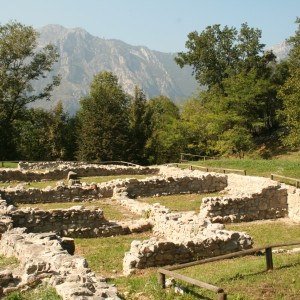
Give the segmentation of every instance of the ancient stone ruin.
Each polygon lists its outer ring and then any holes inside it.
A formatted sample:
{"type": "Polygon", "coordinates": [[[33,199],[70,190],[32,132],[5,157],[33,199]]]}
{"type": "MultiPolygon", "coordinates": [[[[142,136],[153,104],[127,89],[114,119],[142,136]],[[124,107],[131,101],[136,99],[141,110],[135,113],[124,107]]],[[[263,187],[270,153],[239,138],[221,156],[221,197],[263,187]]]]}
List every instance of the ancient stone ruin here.
{"type": "Polygon", "coordinates": [[[80,177],[93,176],[147,174],[152,176],[144,179],[120,179],[100,184],[86,184],[76,180],[71,180],[68,186],[59,181],[56,186],[43,189],[25,189],[21,184],[15,188],[0,189],[1,198],[0,203],[0,253],[18,258],[21,263],[17,274],[7,270],[0,272],[0,295],[19,289],[24,290],[46,280],[53,286],[64,299],[119,299],[116,288],[99,279],[88,267],[85,259],[74,255],[74,242],[71,238],[80,238],[103,237],[152,230],[153,238],[143,241],[133,241],[129,250],[124,254],[123,269],[125,275],[133,273],[138,269],[191,261],[251,248],[253,243],[252,238],[246,233],[225,230],[223,223],[248,221],[289,217],[296,221],[300,221],[300,190],[265,178],[227,174],[207,173],[194,170],[186,170],[165,166],[146,168],[136,166],[94,165],[50,162],[39,164],[20,163],[18,170],[0,170],[0,181],[18,181],[63,180],[71,170],[80,177]],[[188,193],[199,193],[218,192],[220,196],[204,198],[198,212],[173,212],[158,203],[152,205],[139,201],[139,197],[157,197],[157,203],[161,195],[188,193]],[[75,202],[88,202],[101,198],[111,198],[129,210],[141,216],[139,220],[120,222],[105,219],[105,212],[98,208],[80,206],[75,202]],[[74,202],[74,206],[69,209],[61,209],[45,210],[29,208],[18,209],[14,206],[20,203],[29,203],[74,202]]]}

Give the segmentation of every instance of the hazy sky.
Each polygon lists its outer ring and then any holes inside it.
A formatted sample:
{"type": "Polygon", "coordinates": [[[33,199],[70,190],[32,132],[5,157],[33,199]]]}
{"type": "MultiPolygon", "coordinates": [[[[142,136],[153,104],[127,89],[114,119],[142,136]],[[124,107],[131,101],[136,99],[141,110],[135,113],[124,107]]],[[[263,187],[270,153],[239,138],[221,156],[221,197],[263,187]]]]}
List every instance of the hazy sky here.
{"type": "Polygon", "coordinates": [[[232,26],[239,29],[242,23],[247,22],[250,27],[262,29],[262,41],[268,47],[282,42],[296,31],[295,19],[300,15],[300,0],[0,0],[0,24],[4,24],[11,20],[15,20],[27,25],[37,28],[50,24],[59,24],[68,28],[80,27],[85,29],[93,35],[108,39],[119,39],[131,45],[142,45],[154,50],[166,52],[173,52],[184,51],[188,33],[196,30],[200,32],[210,25],[217,24],[232,26]]]}

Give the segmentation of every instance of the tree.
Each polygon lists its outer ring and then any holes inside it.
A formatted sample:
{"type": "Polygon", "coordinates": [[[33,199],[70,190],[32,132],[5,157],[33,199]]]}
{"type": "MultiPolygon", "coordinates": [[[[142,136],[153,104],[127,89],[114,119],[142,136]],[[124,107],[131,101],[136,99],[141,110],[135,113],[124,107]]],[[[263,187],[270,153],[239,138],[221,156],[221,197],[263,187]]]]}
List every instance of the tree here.
{"type": "Polygon", "coordinates": [[[37,50],[37,34],[31,26],[25,26],[16,22],[11,22],[0,27],[0,121],[0,142],[1,146],[0,151],[0,155],[2,159],[9,158],[13,152],[14,145],[12,145],[13,121],[22,117],[27,104],[43,99],[49,100],[53,88],[59,84],[60,80],[59,76],[53,76],[49,83],[39,92],[35,91],[33,87],[33,82],[37,80],[44,79],[52,69],[53,64],[57,61],[58,55],[54,46],[49,44],[40,50],[37,50]]]}
{"type": "Polygon", "coordinates": [[[100,161],[115,160],[124,160],[128,158],[129,140],[129,128],[128,113],[129,97],[122,89],[118,82],[118,78],[110,72],[105,71],[95,76],[91,84],[91,91],[89,96],[81,99],[80,104],[81,106],[77,116],[79,124],[77,158],[81,160],[86,160],[91,161],[96,160],[100,161]]]}
{"type": "Polygon", "coordinates": [[[297,18],[295,22],[298,26],[294,36],[290,37],[287,41],[292,47],[289,53],[287,62],[289,69],[289,73],[290,75],[280,89],[279,94],[283,101],[283,108],[279,115],[283,120],[283,125],[288,129],[288,134],[283,137],[283,142],[287,145],[292,147],[296,147],[300,145],[300,18],[297,18]]]}
{"type": "Polygon", "coordinates": [[[40,109],[30,109],[26,110],[22,120],[18,119],[14,123],[15,132],[14,137],[18,158],[26,160],[74,160],[75,144],[75,129],[74,118],[70,118],[63,110],[62,104],[60,101],[51,111],[40,109]]]}
{"type": "Polygon", "coordinates": [[[149,137],[147,140],[145,148],[145,152],[150,164],[159,164],[179,160],[181,150],[185,147],[185,138],[183,134],[180,119],[179,109],[170,99],[164,96],[158,96],[160,97],[153,98],[148,101],[147,106],[146,117],[149,123],[149,137]]]}
{"type": "Polygon", "coordinates": [[[134,95],[131,101],[129,108],[129,119],[130,141],[130,147],[129,160],[136,163],[142,164],[146,164],[147,162],[144,152],[144,150],[147,138],[147,133],[146,110],[146,106],[147,104],[146,97],[143,91],[136,86],[134,91],[134,95]]]}
{"type": "Polygon", "coordinates": [[[202,152],[214,154],[238,154],[241,158],[244,152],[252,148],[256,137],[266,132],[270,133],[278,128],[277,111],[283,104],[277,96],[278,87],[282,82],[284,75],[284,68],[277,68],[275,55],[271,52],[263,52],[264,45],[260,43],[261,30],[251,28],[243,23],[239,31],[234,28],[224,27],[223,29],[218,25],[209,26],[200,34],[193,32],[188,35],[189,39],[186,44],[188,53],[179,53],[175,60],[182,67],[187,64],[192,66],[197,79],[201,85],[205,85],[206,89],[200,93],[198,99],[194,104],[198,102],[201,113],[201,117],[193,118],[198,120],[198,125],[192,123],[193,111],[189,117],[183,108],[185,124],[197,130],[198,135],[190,145],[195,149],[197,148],[202,152]]]}
{"type": "Polygon", "coordinates": [[[220,25],[216,24],[208,27],[203,31],[199,35],[197,31],[191,32],[188,36],[188,40],[186,43],[187,53],[179,52],[175,60],[180,67],[187,65],[192,66],[196,78],[200,84],[206,86],[209,90],[212,86],[217,85],[221,88],[223,87],[223,80],[229,77],[233,73],[238,73],[242,70],[252,68],[260,63],[264,45],[258,42],[261,36],[261,31],[257,29],[249,28],[246,23],[241,26],[239,33],[235,28],[226,26],[222,29],[220,25]]]}

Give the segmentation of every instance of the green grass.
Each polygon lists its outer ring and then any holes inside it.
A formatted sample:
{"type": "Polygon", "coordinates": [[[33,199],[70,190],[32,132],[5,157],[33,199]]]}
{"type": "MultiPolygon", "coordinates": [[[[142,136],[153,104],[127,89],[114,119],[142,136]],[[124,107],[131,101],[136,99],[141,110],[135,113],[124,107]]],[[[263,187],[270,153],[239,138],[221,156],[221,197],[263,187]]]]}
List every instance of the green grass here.
{"type": "MultiPolygon", "coordinates": [[[[294,254],[273,254],[273,258],[274,270],[267,272],[265,258],[264,256],[250,256],[217,262],[195,267],[179,270],[178,273],[183,274],[202,281],[215,285],[224,289],[229,295],[228,299],[297,299],[300,291],[300,283],[297,279],[300,275],[300,253],[294,254]]],[[[206,297],[212,297],[214,293],[199,289],[199,293],[206,297]]]]}
{"type": "Polygon", "coordinates": [[[0,169],[3,168],[16,168],[18,167],[18,163],[16,162],[10,162],[4,161],[6,162],[0,161],[0,169]]]}
{"type": "Polygon", "coordinates": [[[271,220],[252,222],[247,223],[231,224],[226,224],[226,229],[238,231],[243,232],[247,232],[253,239],[254,243],[254,247],[256,247],[273,244],[300,241],[300,224],[296,223],[286,222],[286,220],[276,219],[278,220],[271,220]]]}
{"type": "Polygon", "coordinates": [[[2,267],[3,268],[8,268],[6,267],[12,268],[16,267],[19,263],[18,259],[14,257],[7,257],[3,255],[0,254],[0,271],[2,267]]]}
{"type": "Polygon", "coordinates": [[[1,298],[4,300],[62,300],[62,297],[61,297],[57,294],[55,289],[52,287],[46,286],[44,285],[40,285],[34,289],[24,292],[14,292],[5,297],[1,298]]]}
{"type": "Polygon", "coordinates": [[[130,249],[130,245],[133,240],[142,240],[149,239],[152,235],[150,231],[145,233],[133,234],[129,235],[119,236],[115,236],[103,238],[75,239],[76,250],[76,254],[80,255],[85,257],[91,269],[98,274],[104,277],[109,277],[118,275],[122,274],[122,262],[124,255],[124,253],[130,249]]]}
{"type": "Polygon", "coordinates": [[[115,200],[109,199],[99,199],[101,200],[96,200],[89,202],[70,202],[56,203],[22,204],[18,204],[17,208],[22,208],[26,207],[37,208],[44,210],[57,209],[67,209],[73,206],[78,206],[78,205],[86,207],[93,206],[97,207],[103,210],[105,218],[108,220],[113,220],[122,221],[142,218],[140,216],[133,213],[128,210],[124,207],[118,204],[115,200]]]}
{"type": "MultiPolygon", "coordinates": [[[[273,254],[274,264],[274,271],[265,273],[265,257],[249,256],[183,269],[179,273],[222,287],[229,294],[228,299],[296,299],[300,292],[300,284],[297,279],[300,275],[300,254],[273,254]]],[[[123,299],[145,299],[154,300],[167,299],[196,300],[200,294],[205,299],[217,299],[215,294],[188,284],[180,283],[187,289],[187,293],[183,295],[174,294],[174,289],[168,292],[160,288],[157,279],[157,269],[153,268],[137,271],[137,274],[122,278],[122,262],[125,252],[129,250],[131,241],[135,239],[142,240],[150,238],[152,233],[143,233],[126,236],[119,236],[107,238],[87,239],[76,239],[76,253],[85,257],[93,271],[107,278],[111,278],[110,283],[116,284],[119,292],[123,299]]],[[[286,223],[286,220],[277,220],[273,221],[266,221],[226,225],[226,229],[245,231],[253,236],[255,246],[259,246],[300,240],[300,224],[286,223]]]]}
{"type": "Polygon", "coordinates": [[[170,195],[157,197],[141,198],[136,199],[139,201],[145,202],[150,204],[159,203],[169,208],[173,211],[194,211],[199,212],[201,203],[203,198],[206,197],[211,197],[219,195],[218,193],[205,193],[201,194],[192,194],[170,195]]]}
{"type": "Polygon", "coordinates": [[[271,173],[279,175],[284,176],[295,178],[300,178],[300,158],[298,159],[285,160],[277,159],[268,160],[258,159],[229,159],[211,160],[192,162],[188,162],[191,164],[208,167],[223,168],[247,170],[247,175],[254,176],[270,177],[271,173]]]}

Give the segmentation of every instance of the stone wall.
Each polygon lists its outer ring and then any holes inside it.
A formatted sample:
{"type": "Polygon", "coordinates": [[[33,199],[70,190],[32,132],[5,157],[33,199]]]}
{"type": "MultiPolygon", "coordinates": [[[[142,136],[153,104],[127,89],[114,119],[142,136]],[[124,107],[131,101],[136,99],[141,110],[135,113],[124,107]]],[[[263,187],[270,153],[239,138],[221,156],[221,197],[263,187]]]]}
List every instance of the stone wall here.
{"type": "Polygon", "coordinates": [[[269,179],[260,177],[254,177],[229,174],[228,177],[228,185],[224,192],[225,196],[209,197],[203,199],[200,209],[200,214],[202,218],[207,218],[213,222],[221,223],[234,222],[240,222],[257,220],[281,218],[287,216],[288,214],[287,189],[283,187],[278,183],[269,179]]]}
{"type": "Polygon", "coordinates": [[[84,238],[99,237],[117,235],[128,233],[119,224],[107,221],[104,217],[102,210],[90,207],[86,208],[79,206],[75,206],[68,209],[59,209],[44,211],[46,210],[34,209],[30,208],[26,209],[19,209],[11,212],[10,215],[13,221],[13,227],[26,227],[28,232],[38,233],[45,232],[54,232],[61,236],[66,237],[78,238],[82,237],[84,238]]]}
{"type": "Polygon", "coordinates": [[[15,188],[8,188],[0,190],[0,194],[2,198],[6,200],[8,204],[17,204],[21,203],[25,204],[44,203],[50,203],[73,202],[80,202],[92,200],[102,198],[108,198],[112,196],[113,192],[113,187],[105,184],[99,186],[95,184],[91,184],[67,186],[62,183],[58,183],[57,187],[49,187],[42,189],[33,188],[25,189],[21,184],[15,188]]]}
{"type": "Polygon", "coordinates": [[[133,198],[138,197],[148,197],[166,195],[188,193],[196,193],[213,192],[217,192],[223,190],[227,185],[227,178],[223,175],[206,173],[200,172],[202,173],[192,173],[188,176],[176,175],[178,176],[160,177],[150,178],[141,180],[137,180],[133,179],[127,184],[124,185],[128,194],[128,196],[133,198]]]}
{"type": "Polygon", "coordinates": [[[294,187],[290,186],[284,186],[287,188],[288,194],[288,200],[287,198],[288,204],[288,215],[293,221],[300,222],[300,191],[299,187],[298,189],[294,187]]]}
{"type": "Polygon", "coordinates": [[[23,162],[21,160],[18,164],[18,169],[21,170],[33,170],[50,169],[63,168],[76,167],[88,165],[89,164],[85,162],[75,161],[53,161],[33,162],[23,162]]]}
{"type": "Polygon", "coordinates": [[[38,284],[44,281],[56,288],[57,293],[65,300],[76,300],[81,299],[90,300],[97,299],[102,300],[106,299],[119,300],[116,287],[108,284],[102,279],[97,277],[88,267],[86,260],[82,257],[70,255],[63,247],[64,241],[54,234],[49,233],[45,234],[26,234],[22,228],[16,228],[3,233],[0,242],[0,253],[6,256],[14,256],[20,261],[20,265],[18,269],[18,275],[9,273],[6,277],[9,279],[13,276],[15,280],[10,280],[2,281],[0,289],[0,297],[15,290],[25,290],[38,284]]]}
{"type": "Polygon", "coordinates": [[[0,181],[6,182],[11,181],[25,181],[29,182],[31,181],[54,180],[61,180],[68,177],[67,176],[70,171],[76,172],[79,177],[102,176],[129,175],[142,175],[153,174],[153,175],[158,173],[158,169],[149,167],[131,166],[131,167],[115,165],[101,165],[94,164],[90,165],[84,165],[76,167],[64,166],[60,168],[51,170],[29,170],[7,169],[0,169],[0,181]]]}
{"type": "Polygon", "coordinates": [[[224,230],[223,224],[212,224],[206,220],[199,218],[199,215],[188,213],[180,214],[166,213],[159,214],[150,214],[154,224],[153,232],[154,237],[149,240],[139,241],[133,241],[129,251],[125,253],[123,261],[123,271],[125,275],[133,274],[138,269],[161,266],[175,263],[177,264],[230,253],[241,250],[251,248],[253,243],[251,237],[245,233],[224,230]]]}
{"type": "Polygon", "coordinates": [[[87,184],[67,186],[59,182],[55,188],[48,187],[44,189],[38,189],[32,188],[26,189],[22,186],[12,188],[0,189],[0,195],[6,200],[8,204],[15,204],[22,203],[26,204],[41,203],[68,202],[72,202],[85,201],[102,198],[108,198],[112,197],[115,189],[123,190],[131,197],[149,197],[173,194],[211,192],[221,191],[226,187],[227,183],[226,176],[222,175],[213,176],[210,174],[203,173],[199,174],[191,174],[191,176],[176,176],[172,177],[156,176],[140,180],[136,179],[114,180],[99,184],[87,184]]]}

